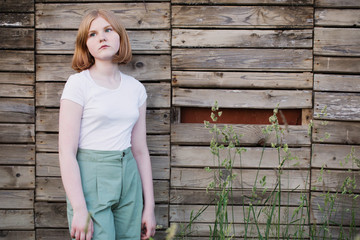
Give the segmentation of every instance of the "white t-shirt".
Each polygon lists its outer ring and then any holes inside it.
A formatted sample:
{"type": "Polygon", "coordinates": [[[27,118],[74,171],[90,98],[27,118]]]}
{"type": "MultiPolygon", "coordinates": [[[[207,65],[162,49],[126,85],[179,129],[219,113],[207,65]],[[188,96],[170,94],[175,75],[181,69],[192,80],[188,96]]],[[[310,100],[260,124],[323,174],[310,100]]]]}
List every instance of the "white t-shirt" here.
{"type": "Polygon", "coordinates": [[[146,91],[142,83],[130,76],[121,73],[121,81],[119,87],[115,89],[109,89],[98,85],[91,77],[89,70],[85,70],[81,72],[71,75],[65,85],[61,98],[70,100],[83,106],[83,113],[81,121],[79,144],[79,148],[98,150],[124,150],[131,146],[131,132],[139,116],[139,108],[145,101],[147,97],[146,91]]]}

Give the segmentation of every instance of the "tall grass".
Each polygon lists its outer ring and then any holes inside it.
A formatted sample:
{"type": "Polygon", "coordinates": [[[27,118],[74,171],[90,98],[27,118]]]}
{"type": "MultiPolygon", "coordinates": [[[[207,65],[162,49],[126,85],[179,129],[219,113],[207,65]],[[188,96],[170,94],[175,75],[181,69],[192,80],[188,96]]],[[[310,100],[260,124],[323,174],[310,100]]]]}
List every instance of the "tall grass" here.
{"type": "MultiPolygon", "coordinates": [[[[209,239],[231,239],[236,236],[235,221],[235,215],[240,214],[234,211],[234,206],[240,204],[242,209],[243,235],[244,239],[250,238],[265,239],[273,238],[280,239],[333,239],[331,232],[331,227],[336,226],[340,228],[340,234],[339,239],[355,239],[356,225],[355,221],[356,211],[359,206],[355,206],[355,202],[358,197],[354,192],[356,188],[356,177],[347,177],[338,192],[323,191],[321,196],[324,200],[323,204],[318,204],[318,208],[322,214],[321,225],[311,225],[312,212],[310,208],[310,189],[284,189],[281,188],[292,180],[284,177],[284,168],[289,165],[296,167],[298,163],[298,158],[292,155],[287,144],[282,142],[287,126],[280,126],[278,119],[278,108],[274,109],[273,114],[269,119],[270,124],[263,129],[263,133],[266,140],[263,145],[260,159],[251,191],[251,195],[245,200],[244,185],[240,190],[244,193],[240,203],[234,201],[234,193],[233,184],[237,177],[242,185],[243,181],[242,154],[247,150],[240,145],[242,135],[235,132],[233,126],[227,124],[220,127],[215,123],[222,114],[216,102],[212,109],[211,118],[214,123],[204,122],[205,128],[209,129],[213,136],[210,143],[210,150],[213,156],[214,167],[206,167],[205,171],[213,174],[213,180],[208,184],[207,191],[212,190],[216,192],[215,198],[210,203],[206,204],[196,213],[192,212],[191,216],[187,225],[181,227],[175,239],[186,239],[190,236],[196,235],[191,226],[206,209],[211,204],[215,205],[215,222],[209,226],[209,239]],[[266,176],[260,177],[260,171],[266,147],[266,142],[270,139],[276,139],[269,145],[277,151],[278,165],[276,169],[276,183],[268,188],[266,176]],[[353,206],[347,209],[347,214],[351,214],[352,218],[351,222],[346,224],[349,228],[349,233],[345,234],[343,224],[332,220],[337,210],[339,195],[353,198],[353,206]],[[290,195],[295,192],[299,194],[298,205],[294,208],[290,208],[290,195]],[[233,171],[235,161],[240,161],[240,172],[238,177],[233,171]]],[[[354,148],[345,160],[360,165],[360,161],[355,157],[354,148]]],[[[310,172],[308,168],[304,186],[309,186],[310,172]]],[[[322,184],[324,171],[323,167],[321,173],[316,180],[322,184]]],[[[309,133],[311,136],[312,122],[309,126],[309,133]]],[[[327,114],[325,109],[321,114],[327,114]]],[[[330,136],[326,133],[324,139],[330,136]]],[[[320,189],[312,189],[319,191],[320,189]]]]}

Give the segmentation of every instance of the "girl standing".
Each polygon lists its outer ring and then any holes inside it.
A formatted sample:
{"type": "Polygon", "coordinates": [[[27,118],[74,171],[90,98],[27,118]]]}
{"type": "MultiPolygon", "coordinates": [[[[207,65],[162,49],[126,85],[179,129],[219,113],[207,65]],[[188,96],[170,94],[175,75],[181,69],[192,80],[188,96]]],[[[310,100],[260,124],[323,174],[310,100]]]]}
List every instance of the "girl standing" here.
{"type": "Polygon", "coordinates": [[[59,127],[59,155],[61,174],[67,198],[67,212],[71,237],[77,240],[95,240],[146,239],[155,234],[154,200],[151,165],[146,139],[146,92],[144,86],[137,80],[119,71],[118,64],[125,64],[131,60],[131,50],[128,36],[125,29],[111,12],[103,10],[93,10],[82,19],[78,32],[72,66],[78,73],[70,76],[64,88],[60,104],[59,127]]]}

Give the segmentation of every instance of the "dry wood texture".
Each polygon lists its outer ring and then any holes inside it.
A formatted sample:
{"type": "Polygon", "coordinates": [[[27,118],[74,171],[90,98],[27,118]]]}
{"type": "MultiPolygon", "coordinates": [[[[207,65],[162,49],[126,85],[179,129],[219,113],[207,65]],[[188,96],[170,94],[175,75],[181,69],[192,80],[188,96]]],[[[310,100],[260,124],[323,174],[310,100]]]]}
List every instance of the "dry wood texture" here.
{"type": "Polygon", "coordinates": [[[325,91],[346,92],[360,92],[360,75],[345,75],[315,74],[314,77],[314,90],[321,91],[325,91]]]}
{"type": "Polygon", "coordinates": [[[318,26],[344,26],[344,27],[348,26],[355,27],[360,25],[359,19],[360,15],[359,11],[355,9],[325,9],[327,8],[321,9],[321,8],[315,10],[315,25],[318,26]]]}

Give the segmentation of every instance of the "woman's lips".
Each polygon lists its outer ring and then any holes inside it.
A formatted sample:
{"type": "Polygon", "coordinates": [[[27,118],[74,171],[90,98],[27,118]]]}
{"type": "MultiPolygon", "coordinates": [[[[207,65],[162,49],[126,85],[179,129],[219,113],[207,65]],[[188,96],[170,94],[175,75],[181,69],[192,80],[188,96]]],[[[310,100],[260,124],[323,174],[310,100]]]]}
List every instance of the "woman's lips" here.
{"type": "Polygon", "coordinates": [[[109,47],[108,45],[104,45],[99,48],[99,49],[103,49],[109,47]]]}

